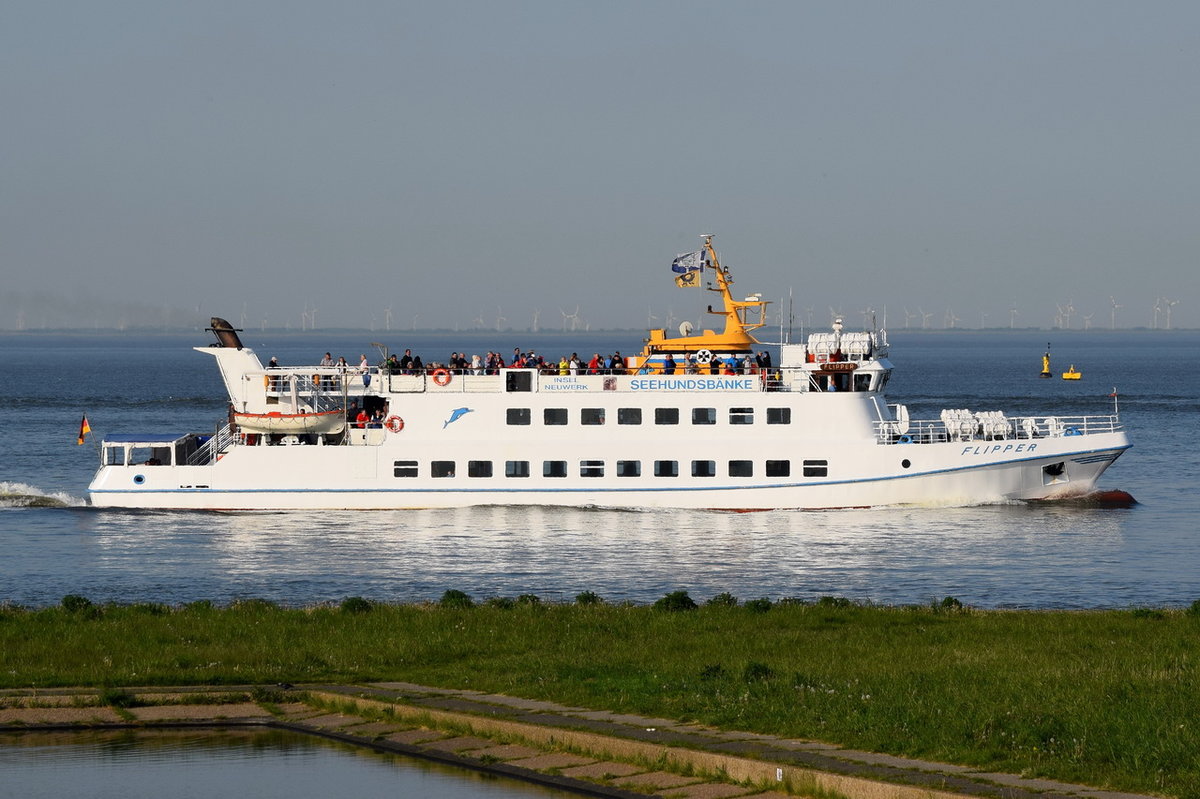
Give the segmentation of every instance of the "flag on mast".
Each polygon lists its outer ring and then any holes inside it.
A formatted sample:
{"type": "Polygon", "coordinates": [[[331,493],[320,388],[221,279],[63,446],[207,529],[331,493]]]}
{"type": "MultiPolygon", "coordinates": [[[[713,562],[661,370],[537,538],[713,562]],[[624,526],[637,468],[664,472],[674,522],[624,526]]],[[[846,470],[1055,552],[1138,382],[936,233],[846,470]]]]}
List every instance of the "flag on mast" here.
{"type": "Polygon", "coordinates": [[[708,264],[708,255],[706,250],[700,250],[688,253],[680,254],[674,259],[671,267],[674,272],[685,274],[692,271],[702,271],[704,266],[708,264]]]}
{"type": "Polygon", "coordinates": [[[676,276],[675,280],[677,287],[700,287],[699,270],[692,270],[676,276]]]}
{"type": "Polygon", "coordinates": [[[77,445],[83,445],[85,441],[85,435],[91,432],[91,428],[85,414],[82,419],[79,433],[77,441],[77,445]]]}

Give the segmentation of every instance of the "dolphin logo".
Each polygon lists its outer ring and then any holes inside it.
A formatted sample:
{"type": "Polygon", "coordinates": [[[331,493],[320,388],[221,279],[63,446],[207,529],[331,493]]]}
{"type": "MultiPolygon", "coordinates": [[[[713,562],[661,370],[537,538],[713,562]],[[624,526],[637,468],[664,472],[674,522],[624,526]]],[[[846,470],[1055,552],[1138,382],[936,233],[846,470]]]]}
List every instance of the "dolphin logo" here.
{"type": "Polygon", "coordinates": [[[451,414],[448,420],[443,423],[443,430],[450,424],[458,420],[464,415],[473,411],[473,409],[463,407],[463,408],[454,409],[451,414]]]}

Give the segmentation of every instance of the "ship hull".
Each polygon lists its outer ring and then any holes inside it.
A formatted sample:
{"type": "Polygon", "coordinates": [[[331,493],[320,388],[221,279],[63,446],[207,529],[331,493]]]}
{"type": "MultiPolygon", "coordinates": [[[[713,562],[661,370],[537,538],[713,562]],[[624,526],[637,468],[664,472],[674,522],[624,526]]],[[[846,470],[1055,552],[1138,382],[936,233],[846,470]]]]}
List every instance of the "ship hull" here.
{"type": "Polygon", "coordinates": [[[479,505],[521,505],[707,509],[735,511],[778,509],[826,509],[905,505],[952,506],[1083,496],[1094,490],[1103,471],[1130,445],[1124,433],[1118,432],[1026,442],[949,442],[905,445],[862,442],[855,445],[804,446],[809,462],[825,460],[840,466],[823,475],[806,476],[801,472],[778,478],[674,477],[666,488],[653,476],[545,477],[469,476],[468,465],[494,458],[503,466],[506,446],[475,444],[460,456],[454,447],[442,447],[441,457],[460,468],[453,476],[397,478],[395,464],[410,451],[398,436],[372,447],[293,446],[236,448],[216,463],[200,466],[103,467],[88,490],[96,507],[227,510],[404,509],[451,508],[479,505]]]}

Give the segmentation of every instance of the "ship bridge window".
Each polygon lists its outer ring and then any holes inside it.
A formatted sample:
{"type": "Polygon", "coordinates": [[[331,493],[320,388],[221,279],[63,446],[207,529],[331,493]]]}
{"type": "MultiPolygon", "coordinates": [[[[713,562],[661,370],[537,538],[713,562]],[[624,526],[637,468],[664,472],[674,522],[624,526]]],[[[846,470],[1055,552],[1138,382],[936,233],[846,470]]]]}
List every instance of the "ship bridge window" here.
{"type": "Polygon", "coordinates": [[[493,465],[491,461],[468,461],[468,476],[475,478],[489,478],[493,476],[493,465]]]}
{"type": "Polygon", "coordinates": [[[604,467],[605,465],[603,460],[580,460],[580,477],[584,477],[595,478],[604,476],[604,467]]]}
{"type": "Polygon", "coordinates": [[[803,476],[808,477],[826,477],[828,474],[828,464],[827,460],[803,460],[803,476]]]}
{"type": "Polygon", "coordinates": [[[716,470],[715,461],[709,460],[695,460],[691,462],[691,473],[693,477],[716,477],[716,470]]]}
{"type": "Polygon", "coordinates": [[[670,460],[656,460],[654,468],[654,476],[659,477],[678,477],[678,462],[670,460]]]}
{"type": "Polygon", "coordinates": [[[655,408],[655,425],[679,425],[679,408],[655,408]]]}
{"type": "Polygon", "coordinates": [[[729,423],[732,425],[746,425],[753,424],[754,418],[754,409],[750,407],[734,407],[729,409],[729,423]]]}
{"type": "Polygon", "coordinates": [[[790,460],[767,460],[765,463],[765,472],[767,477],[786,477],[790,476],[790,460]]]}
{"type": "Polygon", "coordinates": [[[115,446],[105,447],[105,464],[112,466],[120,466],[125,465],[125,451],[123,447],[115,446]]]}
{"type": "Polygon", "coordinates": [[[544,425],[566,425],[568,421],[567,409],[563,408],[546,408],[544,411],[544,425]]]}
{"type": "Polygon", "coordinates": [[[791,407],[780,407],[776,408],[767,408],[767,425],[778,424],[786,425],[791,424],[791,407]]]}
{"type": "Polygon", "coordinates": [[[433,461],[431,464],[431,476],[436,478],[455,477],[456,465],[454,461],[433,461]]]}
{"type": "Polygon", "coordinates": [[[394,461],[394,476],[398,478],[405,477],[418,477],[418,461],[394,461]]]}
{"type": "Polygon", "coordinates": [[[747,460],[732,460],[728,462],[728,473],[730,477],[752,477],[754,472],[753,467],[753,461],[747,460]]]}
{"type": "Polygon", "coordinates": [[[716,408],[694,408],[692,412],[692,424],[697,425],[716,425],[716,408]]]}
{"type": "Polygon", "coordinates": [[[519,477],[530,477],[530,461],[506,461],[505,470],[506,477],[516,478],[519,477]]]}
{"type": "Polygon", "coordinates": [[[617,420],[619,425],[642,425],[642,408],[619,408],[617,420]]]}
{"type": "Polygon", "coordinates": [[[549,478],[565,478],[567,475],[567,461],[543,461],[543,476],[549,478]]]}
{"type": "Polygon", "coordinates": [[[869,391],[871,382],[872,375],[869,373],[856,373],[854,376],[854,391],[869,391]]]}
{"type": "Polygon", "coordinates": [[[605,410],[602,408],[583,408],[581,411],[581,418],[580,423],[583,425],[603,425],[605,422],[605,410]]]}
{"type": "Polygon", "coordinates": [[[508,408],[506,412],[507,425],[531,425],[531,414],[529,408],[508,408]]]}
{"type": "Polygon", "coordinates": [[[641,465],[639,460],[618,460],[616,467],[618,477],[640,477],[641,473],[641,465]]]}

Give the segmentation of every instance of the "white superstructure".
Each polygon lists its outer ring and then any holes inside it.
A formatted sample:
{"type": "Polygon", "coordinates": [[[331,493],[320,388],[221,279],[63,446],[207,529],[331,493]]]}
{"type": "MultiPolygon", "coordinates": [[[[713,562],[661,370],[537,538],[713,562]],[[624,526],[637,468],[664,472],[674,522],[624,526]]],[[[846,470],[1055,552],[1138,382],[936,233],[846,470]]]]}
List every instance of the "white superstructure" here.
{"type": "Polygon", "coordinates": [[[903,405],[888,405],[883,392],[892,368],[883,331],[844,332],[839,321],[829,333],[813,333],[805,343],[779,346],[769,364],[745,358],[764,349],[749,332],[762,326],[764,303],[757,295],[736,301],[728,289],[732,280],[707,239],[691,281],[707,268],[723,304],[711,313],[725,317],[725,331],[672,337],[653,329],[642,355],[629,359],[622,373],[561,374],[557,364],[550,370],[504,368],[494,374],[373,368],[366,372],[325,367],[266,368],[224,320],[212,320],[219,345],[194,348],[215,358],[230,397],[230,422],[214,434],[108,435],[103,442],[101,467],[89,487],[92,505],[107,507],[223,509],[393,509],[498,504],[729,509],[836,508],[902,504],[960,504],[1075,496],[1092,491],[1100,474],[1130,445],[1116,415],[1009,417],[998,411],[945,410],[936,419],[912,420],[903,405]],[[381,427],[326,422],[352,408],[380,413],[388,422],[381,427]],[[668,353],[679,364],[673,374],[662,371],[668,353]]]}

